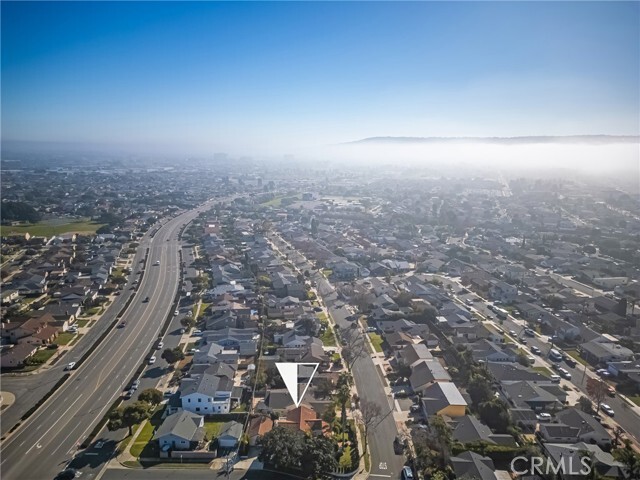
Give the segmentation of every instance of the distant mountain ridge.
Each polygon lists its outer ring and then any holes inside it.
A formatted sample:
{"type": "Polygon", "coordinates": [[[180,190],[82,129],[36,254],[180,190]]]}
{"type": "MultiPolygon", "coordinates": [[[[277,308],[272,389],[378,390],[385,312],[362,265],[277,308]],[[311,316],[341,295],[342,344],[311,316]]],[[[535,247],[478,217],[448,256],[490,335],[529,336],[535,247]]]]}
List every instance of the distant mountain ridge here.
{"type": "Polygon", "coordinates": [[[634,143],[640,142],[640,136],[626,135],[570,135],[568,136],[528,136],[506,137],[398,137],[394,136],[380,137],[372,137],[344,143],[343,145],[369,144],[373,143],[402,144],[452,143],[482,143],[512,145],[523,144],[534,144],[567,143],[574,144],[578,143],[593,144],[634,143]]]}

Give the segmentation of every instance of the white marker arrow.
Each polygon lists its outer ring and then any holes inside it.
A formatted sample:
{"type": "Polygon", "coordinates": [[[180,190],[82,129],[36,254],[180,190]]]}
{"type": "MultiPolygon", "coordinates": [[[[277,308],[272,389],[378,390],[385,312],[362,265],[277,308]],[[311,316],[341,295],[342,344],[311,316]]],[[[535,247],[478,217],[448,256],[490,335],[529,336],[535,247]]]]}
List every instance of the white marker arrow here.
{"type": "Polygon", "coordinates": [[[298,408],[317,370],[319,363],[294,363],[290,362],[282,363],[277,362],[275,364],[296,407],[298,408]],[[301,395],[299,396],[299,389],[300,379],[306,379],[306,384],[301,395]]]}

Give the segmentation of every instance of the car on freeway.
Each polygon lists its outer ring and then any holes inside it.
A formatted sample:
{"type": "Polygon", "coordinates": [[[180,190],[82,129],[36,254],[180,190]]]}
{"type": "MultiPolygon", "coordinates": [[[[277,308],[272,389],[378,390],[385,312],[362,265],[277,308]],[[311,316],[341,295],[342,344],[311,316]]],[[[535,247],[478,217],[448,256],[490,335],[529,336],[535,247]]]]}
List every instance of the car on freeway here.
{"type": "Polygon", "coordinates": [[[65,369],[66,371],[70,371],[74,369],[76,365],[76,362],[70,362],[66,365],[65,369]]]}
{"type": "Polygon", "coordinates": [[[143,301],[143,303],[148,303],[150,299],[151,298],[147,296],[143,301]]]}
{"type": "Polygon", "coordinates": [[[77,470],[73,468],[68,468],[57,474],[54,480],[69,480],[74,479],[80,476],[81,473],[77,470]]]}
{"type": "Polygon", "coordinates": [[[160,264],[160,261],[158,260],[156,261],[155,261],[154,265],[157,266],[161,265],[160,264]]]}
{"type": "Polygon", "coordinates": [[[117,328],[122,328],[126,327],[126,322],[122,321],[124,322],[122,322],[119,324],[118,324],[117,328]]]}
{"type": "Polygon", "coordinates": [[[614,410],[607,404],[601,404],[600,409],[605,412],[605,413],[611,417],[614,417],[614,410]]]}
{"type": "Polygon", "coordinates": [[[153,356],[151,356],[148,360],[148,364],[151,365],[155,363],[156,362],[156,358],[154,354],[153,356]]]}

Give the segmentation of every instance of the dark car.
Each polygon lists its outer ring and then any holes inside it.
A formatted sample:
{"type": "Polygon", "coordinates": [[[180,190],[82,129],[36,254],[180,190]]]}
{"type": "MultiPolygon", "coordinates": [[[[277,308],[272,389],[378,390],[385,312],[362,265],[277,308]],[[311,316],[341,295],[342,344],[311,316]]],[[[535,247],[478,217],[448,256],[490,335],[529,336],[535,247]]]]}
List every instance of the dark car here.
{"type": "Polygon", "coordinates": [[[117,328],[124,328],[126,326],[126,322],[121,322],[118,326],[117,328]]]}
{"type": "Polygon", "coordinates": [[[577,362],[573,359],[571,357],[567,357],[565,360],[565,363],[569,366],[573,368],[577,366],[577,362]]]}
{"type": "Polygon", "coordinates": [[[147,295],[143,301],[143,303],[148,303],[150,299],[147,295]]]}
{"type": "Polygon", "coordinates": [[[75,478],[78,476],[78,472],[76,469],[72,468],[67,468],[59,473],[55,478],[54,480],[70,480],[75,478]]]}

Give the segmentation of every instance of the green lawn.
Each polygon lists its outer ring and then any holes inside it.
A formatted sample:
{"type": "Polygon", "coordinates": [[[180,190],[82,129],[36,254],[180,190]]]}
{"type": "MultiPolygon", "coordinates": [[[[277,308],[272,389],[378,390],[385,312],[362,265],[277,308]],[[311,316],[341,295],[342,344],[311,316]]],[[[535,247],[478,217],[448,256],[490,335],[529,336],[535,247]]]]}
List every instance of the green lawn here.
{"type": "Polygon", "coordinates": [[[139,457],[144,449],[151,440],[153,435],[154,425],[150,422],[146,422],[140,433],[131,447],[130,450],[131,455],[137,458],[139,457]]]}
{"type": "Polygon", "coordinates": [[[333,273],[332,270],[333,269],[323,269],[322,272],[324,275],[324,276],[328,277],[333,273]]]}
{"type": "Polygon", "coordinates": [[[4,236],[9,235],[24,235],[28,232],[31,236],[48,237],[65,233],[75,233],[83,235],[91,234],[95,234],[96,230],[104,225],[85,220],[81,220],[65,223],[61,223],[54,221],[45,221],[34,224],[15,226],[4,226],[0,227],[0,235],[4,236]]]}
{"type": "Polygon", "coordinates": [[[75,334],[68,332],[63,332],[56,337],[55,342],[56,344],[61,345],[66,345],[73,340],[75,334]]]}
{"type": "Polygon", "coordinates": [[[564,351],[568,354],[575,360],[579,363],[583,365],[588,365],[588,362],[582,358],[576,350],[566,350],[564,351]]]}
{"type": "Polygon", "coordinates": [[[640,406],[640,395],[635,395],[637,396],[627,396],[627,398],[637,405],[640,406]]]}
{"type": "Polygon", "coordinates": [[[323,324],[327,322],[328,320],[327,314],[324,312],[320,312],[316,314],[318,318],[323,324]]]}
{"type": "Polygon", "coordinates": [[[378,334],[370,332],[368,334],[375,350],[377,352],[381,352],[383,351],[382,346],[383,341],[382,337],[378,334]]]}
{"type": "Polygon", "coordinates": [[[90,316],[95,315],[101,312],[102,308],[100,307],[94,307],[89,309],[85,312],[87,316],[90,316]]]}
{"type": "Polygon", "coordinates": [[[76,322],[78,327],[81,328],[83,328],[87,326],[90,321],[91,320],[85,319],[81,319],[76,322]]]}
{"type": "Polygon", "coordinates": [[[43,364],[47,362],[57,351],[56,349],[50,349],[45,348],[38,350],[31,358],[34,363],[43,364]]]}
{"type": "Polygon", "coordinates": [[[80,339],[83,335],[84,334],[77,334],[73,340],[71,341],[69,345],[71,346],[76,344],[80,339]]]}
{"type": "Polygon", "coordinates": [[[204,426],[206,437],[210,440],[217,438],[221,429],[225,422],[205,421],[204,426]]]}
{"type": "Polygon", "coordinates": [[[534,367],[531,369],[547,377],[550,377],[552,374],[551,370],[546,367],[534,367]]]}
{"type": "Polygon", "coordinates": [[[320,338],[325,346],[337,346],[336,342],[334,332],[333,334],[333,329],[329,326],[328,325],[326,329],[320,338]]]}

